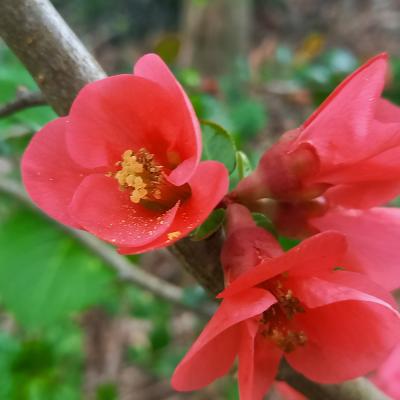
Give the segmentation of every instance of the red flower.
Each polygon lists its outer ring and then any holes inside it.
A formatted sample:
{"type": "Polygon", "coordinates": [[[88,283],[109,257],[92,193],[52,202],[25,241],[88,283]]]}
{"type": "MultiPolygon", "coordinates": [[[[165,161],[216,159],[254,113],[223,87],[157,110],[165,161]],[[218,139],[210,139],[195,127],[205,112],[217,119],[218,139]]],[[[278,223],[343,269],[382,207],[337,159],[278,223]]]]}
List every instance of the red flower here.
{"type": "Polygon", "coordinates": [[[372,380],[377,386],[394,400],[400,400],[400,344],[395,349],[384,363],[379,368],[372,378],[372,380]]]}
{"type": "Polygon", "coordinates": [[[279,400],[307,400],[307,398],[303,395],[294,389],[285,382],[281,381],[274,383],[274,388],[275,392],[279,395],[279,400]]]}
{"type": "Polygon", "coordinates": [[[228,183],[227,171],[223,165],[215,161],[199,162],[201,151],[201,134],[197,118],[185,93],[167,67],[157,55],[149,54],[140,59],[135,66],[134,74],[119,75],[103,79],[87,85],[80,92],[72,105],[69,115],[51,122],[34,136],[23,157],[22,166],[23,181],[33,201],[49,215],[64,224],[85,230],[119,247],[120,251],[126,253],[136,253],[168,245],[186,235],[204,220],[227,191],[228,183]]]}
{"type": "Polygon", "coordinates": [[[324,102],[301,127],[285,134],[279,142],[264,154],[255,172],[239,184],[233,195],[236,199],[266,212],[275,223],[282,234],[301,238],[321,231],[334,229],[345,234],[349,245],[348,257],[375,280],[390,289],[400,286],[400,270],[397,263],[400,258],[400,248],[397,244],[400,232],[400,213],[394,209],[371,208],[383,204],[397,196],[400,192],[400,109],[380,97],[384,85],[387,66],[387,54],[381,54],[370,60],[345,80],[324,102]]]}
{"type": "MultiPolygon", "coordinates": [[[[396,344],[400,334],[400,318],[391,295],[358,273],[346,271],[336,267],[347,267],[341,263],[347,247],[343,235],[333,232],[326,232],[314,236],[287,252],[276,256],[277,246],[272,237],[252,223],[246,226],[242,223],[238,229],[229,227],[223,260],[225,271],[231,270],[227,288],[219,295],[223,300],[218,310],[174,372],[171,383],[177,390],[194,390],[206,385],[228,372],[237,356],[239,360],[238,376],[241,400],[261,400],[274,379],[280,359],[283,355],[291,366],[310,379],[324,383],[333,383],[356,377],[374,369],[384,360],[396,344]],[[245,241],[251,231],[252,239],[245,241]],[[232,259],[228,256],[234,248],[232,259]]],[[[228,208],[228,218],[250,220],[243,206],[233,205],[228,208]]]]}

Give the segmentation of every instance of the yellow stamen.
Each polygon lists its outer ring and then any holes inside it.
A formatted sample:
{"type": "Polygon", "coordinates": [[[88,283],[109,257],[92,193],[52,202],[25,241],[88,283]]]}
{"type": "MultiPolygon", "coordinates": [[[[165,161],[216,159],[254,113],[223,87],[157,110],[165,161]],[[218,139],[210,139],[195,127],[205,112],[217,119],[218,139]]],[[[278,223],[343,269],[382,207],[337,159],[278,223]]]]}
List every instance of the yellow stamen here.
{"type": "Polygon", "coordinates": [[[126,150],[122,155],[122,160],[115,164],[121,169],[112,175],[117,180],[121,190],[131,189],[130,200],[134,203],[140,203],[141,200],[161,199],[161,192],[159,188],[163,178],[161,173],[162,167],[155,164],[154,159],[154,155],[149,153],[144,149],[140,149],[136,154],[131,150],[126,150]]]}
{"type": "Polygon", "coordinates": [[[262,332],[263,336],[267,337],[285,352],[290,352],[294,350],[299,346],[303,346],[307,342],[307,337],[303,331],[293,331],[289,328],[290,324],[290,320],[294,319],[295,314],[305,312],[305,310],[298,298],[294,297],[292,290],[285,288],[279,280],[268,286],[268,289],[273,293],[277,300],[277,303],[270,307],[268,310],[263,313],[263,318],[259,321],[265,326],[262,332]]]}
{"type": "Polygon", "coordinates": [[[176,232],[172,232],[168,233],[167,238],[168,236],[168,240],[173,240],[178,238],[183,234],[179,231],[174,231],[176,232]]]}

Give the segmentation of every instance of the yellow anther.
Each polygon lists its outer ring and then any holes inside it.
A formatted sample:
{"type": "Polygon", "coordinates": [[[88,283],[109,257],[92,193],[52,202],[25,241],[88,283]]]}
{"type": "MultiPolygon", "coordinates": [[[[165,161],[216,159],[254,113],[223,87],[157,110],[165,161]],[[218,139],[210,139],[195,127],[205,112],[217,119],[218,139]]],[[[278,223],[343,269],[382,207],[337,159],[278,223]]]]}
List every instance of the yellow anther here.
{"type": "Polygon", "coordinates": [[[163,183],[162,167],[155,164],[154,155],[147,152],[147,149],[140,149],[136,154],[131,150],[127,150],[121,155],[122,160],[114,164],[121,169],[114,174],[108,174],[108,176],[113,176],[117,180],[121,190],[131,189],[130,200],[134,203],[140,203],[141,200],[160,200],[162,196],[162,193],[159,187],[163,183]]]}
{"type": "Polygon", "coordinates": [[[272,282],[268,288],[276,298],[277,302],[264,312],[260,322],[264,327],[262,334],[269,339],[285,352],[290,352],[294,350],[299,346],[303,346],[307,342],[307,337],[303,331],[294,331],[290,329],[290,320],[292,320],[296,314],[305,312],[305,310],[298,298],[295,297],[293,291],[284,287],[281,281],[277,280],[272,282]]]}
{"type": "Polygon", "coordinates": [[[168,233],[167,238],[168,236],[168,240],[173,240],[178,238],[183,234],[179,231],[174,231],[176,232],[172,232],[168,233]]]}
{"type": "Polygon", "coordinates": [[[147,190],[143,188],[139,188],[132,191],[130,198],[133,203],[139,203],[140,201],[141,200],[147,196],[147,190]]]}

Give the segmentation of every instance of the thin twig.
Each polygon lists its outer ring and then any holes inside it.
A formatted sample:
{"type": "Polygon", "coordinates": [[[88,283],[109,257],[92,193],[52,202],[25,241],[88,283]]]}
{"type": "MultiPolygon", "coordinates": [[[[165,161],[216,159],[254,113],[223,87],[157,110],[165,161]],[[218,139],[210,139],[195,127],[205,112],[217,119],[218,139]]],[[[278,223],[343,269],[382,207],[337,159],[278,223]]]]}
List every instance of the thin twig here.
{"type": "Polygon", "coordinates": [[[283,360],[280,366],[278,377],[279,380],[284,380],[291,386],[306,396],[310,400],[390,400],[390,398],[380,391],[372,382],[365,378],[359,378],[351,380],[338,384],[331,384],[327,385],[314,383],[309,380],[301,374],[293,370],[287,362],[283,360]]]}
{"type": "Polygon", "coordinates": [[[47,103],[42,93],[40,92],[32,92],[25,90],[19,90],[14,100],[11,101],[0,106],[0,117],[5,117],[10,115],[16,112],[23,110],[27,108],[46,105],[47,103]]]}
{"type": "MultiPolygon", "coordinates": [[[[130,282],[150,292],[155,295],[181,307],[191,310],[204,317],[210,317],[215,309],[215,305],[211,303],[209,304],[195,305],[189,304],[184,301],[184,293],[181,288],[163,280],[141,269],[123,256],[118,254],[115,249],[87,233],[58,224],[62,229],[72,236],[106,263],[110,267],[117,272],[118,278],[124,281],[130,282]]],[[[17,199],[25,205],[32,208],[38,212],[42,213],[31,201],[25,192],[21,185],[9,179],[0,178],[0,191],[17,199]]]]}

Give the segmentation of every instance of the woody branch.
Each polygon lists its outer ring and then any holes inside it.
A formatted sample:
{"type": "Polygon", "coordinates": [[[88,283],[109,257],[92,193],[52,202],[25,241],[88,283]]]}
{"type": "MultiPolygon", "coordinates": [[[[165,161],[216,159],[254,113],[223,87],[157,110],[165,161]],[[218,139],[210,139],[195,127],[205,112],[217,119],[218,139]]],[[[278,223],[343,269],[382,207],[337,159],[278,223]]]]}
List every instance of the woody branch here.
{"type": "MultiPolygon", "coordinates": [[[[0,35],[19,58],[34,78],[48,102],[59,115],[67,114],[73,100],[80,89],[86,84],[104,77],[105,73],[61,17],[48,0],[0,0],[0,35]]],[[[172,252],[179,258],[186,269],[207,289],[214,294],[223,288],[223,279],[219,261],[219,256],[222,240],[221,235],[217,234],[209,239],[201,242],[193,242],[188,239],[183,239],[172,248],[172,252]]],[[[282,365],[280,377],[312,400],[385,400],[389,399],[377,389],[367,380],[362,378],[339,385],[322,385],[309,381],[288,366],[282,365]]]]}

